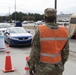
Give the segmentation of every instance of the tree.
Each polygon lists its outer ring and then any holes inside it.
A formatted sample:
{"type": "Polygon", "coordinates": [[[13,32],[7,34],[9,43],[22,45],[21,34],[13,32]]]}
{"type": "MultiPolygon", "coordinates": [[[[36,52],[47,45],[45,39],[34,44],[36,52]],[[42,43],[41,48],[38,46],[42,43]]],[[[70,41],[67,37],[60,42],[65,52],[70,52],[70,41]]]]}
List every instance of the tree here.
{"type": "Polygon", "coordinates": [[[5,17],[5,19],[9,20],[13,19],[11,20],[15,20],[16,17],[17,22],[18,21],[29,20],[37,21],[38,20],[43,20],[43,15],[41,15],[37,13],[27,13],[17,12],[18,11],[14,12],[10,15],[9,16],[4,16],[2,17],[1,15],[0,20],[1,22],[4,18],[5,17]],[[15,16],[15,15],[16,15],[17,16],[15,16]]]}

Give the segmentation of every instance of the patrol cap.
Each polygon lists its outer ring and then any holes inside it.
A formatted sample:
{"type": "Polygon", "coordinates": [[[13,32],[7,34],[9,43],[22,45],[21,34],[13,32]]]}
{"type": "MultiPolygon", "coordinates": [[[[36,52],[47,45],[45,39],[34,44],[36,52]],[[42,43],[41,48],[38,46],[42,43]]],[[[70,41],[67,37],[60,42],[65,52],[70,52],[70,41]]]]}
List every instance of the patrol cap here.
{"type": "Polygon", "coordinates": [[[52,16],[56,16],[56,11],[57,13],[56,9],[52,8],[46,8],[44,11],[44,16],[48,17],[52,16]]]}

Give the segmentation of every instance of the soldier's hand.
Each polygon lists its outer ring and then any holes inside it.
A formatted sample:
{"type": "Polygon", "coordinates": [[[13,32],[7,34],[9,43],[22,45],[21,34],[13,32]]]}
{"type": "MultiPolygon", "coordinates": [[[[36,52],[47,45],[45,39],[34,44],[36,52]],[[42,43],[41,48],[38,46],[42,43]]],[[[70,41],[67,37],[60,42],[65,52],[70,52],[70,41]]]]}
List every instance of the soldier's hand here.
{"type": "Polygon", "coordinates": [[[34,75],[34,67],[33,67],[32,68],[31,67],[29,71],[31,75],[34,75]]]}

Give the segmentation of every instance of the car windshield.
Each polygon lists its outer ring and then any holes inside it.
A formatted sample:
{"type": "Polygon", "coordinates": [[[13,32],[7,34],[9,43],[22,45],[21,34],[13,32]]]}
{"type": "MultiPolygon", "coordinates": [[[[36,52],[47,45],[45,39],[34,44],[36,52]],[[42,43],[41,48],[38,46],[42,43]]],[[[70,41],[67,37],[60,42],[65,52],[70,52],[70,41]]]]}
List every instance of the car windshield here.
{"type": "Polygon", "coordinates": [[[0,24],[0,28],[7,28],[12,26],[8,24],[0,24]]]}
{"type": "Polygon", "coordinates": [[[12,28],[9,28],[9,32],[12,33],[26,33],[27,32],[24,28],[20,27],[16,27],[12,28]]]}

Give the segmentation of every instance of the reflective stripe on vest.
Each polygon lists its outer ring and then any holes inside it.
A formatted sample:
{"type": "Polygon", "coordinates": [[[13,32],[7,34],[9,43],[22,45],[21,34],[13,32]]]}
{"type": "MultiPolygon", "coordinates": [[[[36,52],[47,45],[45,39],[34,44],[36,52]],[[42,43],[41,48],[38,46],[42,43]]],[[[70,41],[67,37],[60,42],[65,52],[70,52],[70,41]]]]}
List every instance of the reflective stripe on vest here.
{"type": "Polygon", "coordinates": [[[40,38],[40,41],[47,40],[67,40],[69,38],[40,38]]]}
{"type": "Polygon", "coordinates": [[[56,54],[52,54],[40,53],[40,61],[44,63],[48,63],[55,64],[60,62],[61,60],[61,53],[56,54]],[[46,58],[47,61],[45,61],[46,58]]]}
{"type": "Polygon", "coordinates": [[[54,57],[61,55],[61,53],[55,54],[50,54],[44,53],[40,53],[41,57],[42,56],[54,57]]]}

